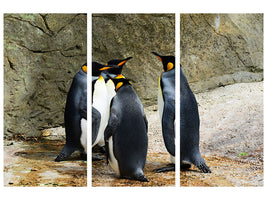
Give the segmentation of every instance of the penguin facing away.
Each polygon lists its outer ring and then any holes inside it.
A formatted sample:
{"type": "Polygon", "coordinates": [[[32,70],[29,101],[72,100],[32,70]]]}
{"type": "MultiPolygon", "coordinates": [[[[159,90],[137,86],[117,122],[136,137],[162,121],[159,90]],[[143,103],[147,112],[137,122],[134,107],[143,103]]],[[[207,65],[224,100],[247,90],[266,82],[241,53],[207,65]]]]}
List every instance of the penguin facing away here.
{"type": "Polygon", "coordinates": [[[191,163],[198,167],[202,172],[207,173],[211,173],[211,171],[207,165],[205,161],[201,155],[199,149],[199,127],[200,123],[197,102],[193,93],[190,88],[186,78],[183,73],[182,66],[180,66],[180,159],[181,169],[187,169],[191,167],[191,163]]]}
{"type": "Polygon", "coordinates": [[[70,88],[68,93],[67,98],[64,115],[65,128],[66,138],[66,143],[64,147],[55,160],[57,162],[66,160],[74,151],[79,150],[81,153],[81,157],[86,160],[87,144],[86,138],[87,132],[86,134],[87,120],[87,64],[84,64],[79,71],[74,77],[70,88]]]}
{"type": "Polygon", "coordinates": [[[158,102],[159,112],[161,120],[162,130],[163,137],[166,148],[170,155],[171,163],[167,165],[167,167],[160,168],[155,170],[156,172],[175,171],[175,56],[163,56],[155,52],[151,52],[159,58],[163,65],[164,72],[160,75],[159,80],[158,89],[159,87],[158,94],[158,102]]]}
{"type": "Polygon", "coordinates": [[[110,108],[110,115],[108,125],[105,131],[105,142],[107,161],[111,166],[120,178],[132,179],[144,182],[149,182],[143,172],[146,161],[148,142],[147,130],[148,130],[147,120],[143,109],[143,105],[134,90],[130,82],[121,75],[118,75],[116,78],[112,79],[116,88],[116,95],[113,97],[110,108]]]}

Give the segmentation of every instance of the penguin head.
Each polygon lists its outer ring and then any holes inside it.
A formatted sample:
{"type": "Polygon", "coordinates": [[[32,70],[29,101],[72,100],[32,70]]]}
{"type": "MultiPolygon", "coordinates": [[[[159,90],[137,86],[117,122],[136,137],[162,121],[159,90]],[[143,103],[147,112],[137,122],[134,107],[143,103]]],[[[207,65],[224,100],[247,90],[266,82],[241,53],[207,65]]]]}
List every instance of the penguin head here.
{"type": "Polygon", "coordinates": [[[102,66],[99,70],[100,72],[105,71],[106,71],[110,74],[115,74],[118,75],[115,73],[110,73],[112,72],[116,72],[121,70],[121,67],[116,65],[111,64],[107,64],[106,62],[106,64],[102,66]]]}
{"type": "Polygon", "coordinates": [[[92,62],[92,76],[99,76],[101,73],[100,69],[104,67],[104,65],[97,62],[92,62]]]}
{"type": "Polygon", "coordinates": [[[113,74],[109,73],[109,70],[112,69],[116,69],[120,68],[116,65],[110,65],[104,66],[103,64],[103,67],[99,69],[99,71],[104,78],[105,81],[107,82],[109,79],[114,78],[118,75],[117,74],[113,74]]]}
{"type": "Polygon", "coordinates": [[[84,72],[87,74],[87,63],[85,63],[81,68],[83,71],[84,72]]]}
{"type": "Polygon", "coordinates": [[[127,85],[131,85],[133,84],[122,75],[121,74],[117,75],[115,78],[111,78],[114,83],[115,87],[116,92],[117,91],[123,86],[127,85]]]}
{"type": "Polygon", "coordinates": [[[156,55],[163,64],[163,67],[165,72],[175,68],[175,57],[173,56],[163,56],[155,52],[151,52],[155,55],[156,55]]]}
{"type": "Polygon", "coordinates": [[[115,75],[121,74],[122,70],[123,67],[126,62],[132,58],[133,57],[129,57],[125,59],[116,59],[108,61],[105,65],[108,66],[118,66],[116,67],[112,67],[108,69],[108,72],[112,74],[117,74],[115,75]]]}

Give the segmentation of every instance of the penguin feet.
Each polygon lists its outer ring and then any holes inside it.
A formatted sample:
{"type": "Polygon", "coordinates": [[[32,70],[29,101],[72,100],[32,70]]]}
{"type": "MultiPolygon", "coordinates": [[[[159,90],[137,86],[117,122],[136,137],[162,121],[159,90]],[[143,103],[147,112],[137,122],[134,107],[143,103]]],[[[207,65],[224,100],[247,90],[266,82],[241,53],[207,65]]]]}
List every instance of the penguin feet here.
{"type": "Polygon", "coordinates": [[[99,161],[105,159],[105,156],[101,153],[102,154],[93,153],[92,157],[92,161],[99,161]]]}
{"type": "Polygon", "coordinates": [[[67,154],[65,154],[62,152],[56,157],[55,162],[65,161],[66,160],[68,156],[65,155],[67,154]]]}
{"type": "Polygon", "coordinates": [[[80,156],[82,160],[87,161],[87,154],[85,152],[81,152],[83,153],[80,153],[80,156]]]}
{"type": "Polygon", "coordinates": [[[67,143],[66,143],[64,147],[58,156],[56,157],[55,162],[65,161],[74,151],[78,150],[77,148],[73,147],[67,143]]]}
{"type": "Polygon", "coordinates": [[[159,173],[170,171],[175,171],[175,164],[171,163],[172,164],[168,164],[166,167],[158,168],[153,170],[154,172],[159,173]]]}
{"type": "Polygon", "coordinates": [[[188,170],[191,166],[191,164],[187,163],[182,163],[181,161],[180,168],[182,170],[188,170]]]}

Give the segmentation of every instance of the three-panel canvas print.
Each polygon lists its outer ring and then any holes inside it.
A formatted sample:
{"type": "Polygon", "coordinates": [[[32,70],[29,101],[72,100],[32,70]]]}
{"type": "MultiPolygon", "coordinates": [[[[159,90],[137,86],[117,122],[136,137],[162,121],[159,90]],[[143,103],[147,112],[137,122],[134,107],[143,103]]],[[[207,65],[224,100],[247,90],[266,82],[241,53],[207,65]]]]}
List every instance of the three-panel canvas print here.
{"type": "Polygon", "coordinates": [[[3,187],[181,187],[263,187],[264,180],[263,167],[264,136],[263,125],[263,88],[264,82],[263,71],[263,14],[191,13],[182,14],[166,13],[129,13],[125,14],[99,13],[88,14],[84,13],[59,14],[51,13],[4,13],[3,18],[3,151],[3,187]]]}

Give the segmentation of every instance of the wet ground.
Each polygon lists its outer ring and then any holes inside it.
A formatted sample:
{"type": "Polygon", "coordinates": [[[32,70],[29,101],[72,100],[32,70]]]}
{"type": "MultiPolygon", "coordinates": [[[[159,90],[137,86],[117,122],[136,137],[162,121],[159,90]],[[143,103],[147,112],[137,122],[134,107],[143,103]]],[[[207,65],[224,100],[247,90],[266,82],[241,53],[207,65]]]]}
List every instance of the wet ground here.
{"type": "Polygon", "coordinates": [[[69,161],[58,162],[54,162],[54,159],[64,146],[64,139],[56,140],[46,136],[36,139],[25,140],[21,138],[19,140],[5,141],[4,146],[4,186],[49,186],[53,187],[58,186],[76,186],[81,187],[87,185],[87,162],[79,160],[79,154],[75,153],[69,161]]]}
{"type": "MultiPolygon", "coordinates": [[[[219,88],[208,92],[197,94],[196,96],[199,106],[199,110],[201,123],[200,134],[200,150],[212,172],[211,174],[204,174],[194,167],[187,171],[180,172],[180,186],[263,186],[263,82],[258,83],[242,83],[219,88]]],[[[64,137],[64,129],[58,128],[42,131],[42,138],[36,138],[26,139],[22,137],[9,141],[4,141],[4,186],[87,186],[87,162],[79,160],[79,153],[74,154],[70,160],[58,163],[53,161],[62,148],[65,142],[64,137]]],[[[115,172],[106,164],[105,160],[99,161],[94,161],[92,165],[92,186],[175,186],[175,172],[159,173],[154,173],[153,169],[166,166],[169,162],[169,157],[162,139],[161,131],[158,114],[156,106],[152,106],[145,109],[146,114],[149,122],[149,140],[147,161],[144,172],[150,182],[144,183],[136,181],[117,178],[115,172]]]]}

